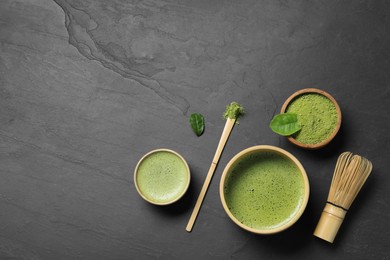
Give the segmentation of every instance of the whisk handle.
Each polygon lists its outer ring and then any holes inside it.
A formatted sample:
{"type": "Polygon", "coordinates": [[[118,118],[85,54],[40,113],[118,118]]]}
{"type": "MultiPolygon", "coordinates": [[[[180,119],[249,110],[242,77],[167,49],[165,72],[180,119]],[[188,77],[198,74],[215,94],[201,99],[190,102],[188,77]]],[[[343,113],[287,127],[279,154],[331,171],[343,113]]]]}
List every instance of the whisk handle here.
{"type": "Polygon", "coordinates": [[[321,217],[313,234],[318,237],[331,243],[333,242],[342,223],[347,212],[345,209],[329,203],[326,203],[326,205],[322,212],[321,217]]]}

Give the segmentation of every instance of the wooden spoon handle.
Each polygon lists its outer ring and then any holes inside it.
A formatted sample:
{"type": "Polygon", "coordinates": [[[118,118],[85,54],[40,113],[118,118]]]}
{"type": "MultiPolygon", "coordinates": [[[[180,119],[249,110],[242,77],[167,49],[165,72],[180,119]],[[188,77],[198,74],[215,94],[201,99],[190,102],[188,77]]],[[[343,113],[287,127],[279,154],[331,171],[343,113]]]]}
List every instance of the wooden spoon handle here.
{"type": "Polygon", "coordinates": [[[194,224],[207,191],[212,178],[220,157],[227,141],[236,120],[228,118],[225,125],[215,154],[209,170],[204,183],[201,190],[190,218],[188,223],[186,227],[186,232],[191,232],[194,224]]]}

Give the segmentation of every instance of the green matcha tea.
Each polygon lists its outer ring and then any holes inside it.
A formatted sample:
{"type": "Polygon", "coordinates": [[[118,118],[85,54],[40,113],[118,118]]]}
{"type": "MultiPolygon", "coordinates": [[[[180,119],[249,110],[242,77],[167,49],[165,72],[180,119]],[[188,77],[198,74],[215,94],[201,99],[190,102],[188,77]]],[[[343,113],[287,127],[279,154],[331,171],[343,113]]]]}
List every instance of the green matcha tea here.
{"type": "Polygon", "coordinates": [[[285,224],[296,215],[304,200],[305,191],[304,186],[304,179],[299,169],[293,161],[281,154],[269,151],[256,151],[248,154],[242,158],[231,169],[224,184],[224,194],[227,206],[236,219],[245,225],[255,229],[260,229],[267,230],[276,228],[285,224]]]}
{"type": "Polygon", "coordinates": [[[168,203],[175,200],[185,192],[188,186],[189,180],[189,175],[187,166],[183,160],[175,154],[168,151],[162,150],[148,155],[142,160],[138,166],[136,178],[136,182],[139,190],[145,198],[155,203],[160,204],[168,203]]]}
{"type": "Polygon", "coordinates": [[[332,101],[323,95],[316,93],[309,93],[300,95],[293,99],[286,109],[285,113],[293,113],[297,114],[298,122],[302,127],[300,131],[292,135],[293,138],[302,143],[307,144],[317,144],[326,140],[335,131],[338,120],[338,115],[336,107],[332,101]]]}

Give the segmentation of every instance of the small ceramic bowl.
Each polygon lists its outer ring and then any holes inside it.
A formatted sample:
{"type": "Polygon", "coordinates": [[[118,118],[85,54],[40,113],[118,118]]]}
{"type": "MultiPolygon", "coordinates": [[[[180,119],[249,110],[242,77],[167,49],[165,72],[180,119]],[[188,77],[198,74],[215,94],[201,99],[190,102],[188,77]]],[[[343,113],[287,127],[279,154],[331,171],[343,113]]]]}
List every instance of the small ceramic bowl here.
{"type": "MultiPolygon", "coordinates": [[[[338,104],[334,98],[328,93],[322,90],[314,88],[305,88],[307,89],[302,89],[292,94],[284,103],[281,109],[281,113],[290,112],[289,107],[294,101],[304,97],[306,95],[315,94],[323,96],[333,104],[335,111],[331,112],[334,114],[337,114],[337,118],[331,128],[325,128],[329,126],[322,125],[321,118],[315,115],[322,115],[327,112],[320,106],[317,109],[313,106],[307,110],[311,115],[309,116],[313,118],[314,125],[316,125],[317,129],[310,130],[311,133],[315,133],[323,131],[328,131],[327,136],[323,139],[321,139],[315,142],[306,142],[298,139],[299,133],[286,137],[289,141],[297,146],[307,149],[318,149],[323,147],[330,143],[339,131],[341,124],[342,117],[341,110],[338,104]]],[[[313,104],[308,103],[308,107],[313,104]]],[[[302,129],[306,126],[303,126],[301,131],[305,131],[302,129]]],[[[298,117],[300,116],[298,113],[298,117]]]]}
{"type": "Polygon", "coordinates": [[[190,170],[186,161],[181,155],[174,151],[169,149],[158,149],[150,152],[143,156],[139,161],[135,169],[134,176],[134,181],[136,189],[141,197],[148,202],[157,205],[166,205],[171,204],[179,200],[186,192],[190,183],[190,170]]]}
{"type": "Polygon", "coordinates": [[[260,145],[248,148],[240,152],[232,158],[224,169],[220,183],[220,196],[223,207],[230,219],[241,228],[256,234],[272,234],[280,232],[290,227],[300,218],[304,211],[308,202],[310,189],[308,179],[305,170],[301,164],[292,154],[278,147],[266,145],[260,145]]]}

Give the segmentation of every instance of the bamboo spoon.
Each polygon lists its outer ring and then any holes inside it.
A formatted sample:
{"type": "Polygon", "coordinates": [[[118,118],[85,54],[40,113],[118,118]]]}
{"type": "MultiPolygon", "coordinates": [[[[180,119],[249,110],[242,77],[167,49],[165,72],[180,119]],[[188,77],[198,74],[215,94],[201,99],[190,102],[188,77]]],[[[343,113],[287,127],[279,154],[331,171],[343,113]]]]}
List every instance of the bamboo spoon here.
{"type": "Polygon", "coordinates": [[[191,232],[194,224],[198,215],[203,201],[216,168],[221,155],[225,145],[232,130],[239,116],[241,116],[244,112],[242,106],[233,101],[226,109],[224,116],[227,120],[224,127],[218,146],[207,175],[204,183],[201,190],[188,223],[186,227],[186,232],[191,232]]]}
{"type": "Polygon", "coordinates": [[[332,180],[327,202],[317,226],[314,232],[314,235],[331,243],[333,242],[342,223],[348,210],[370,174],[372,170],[372,163],[368,160],[358,155],[354,155],[349,152],[344,152],[338,158],[332,180]]]}

